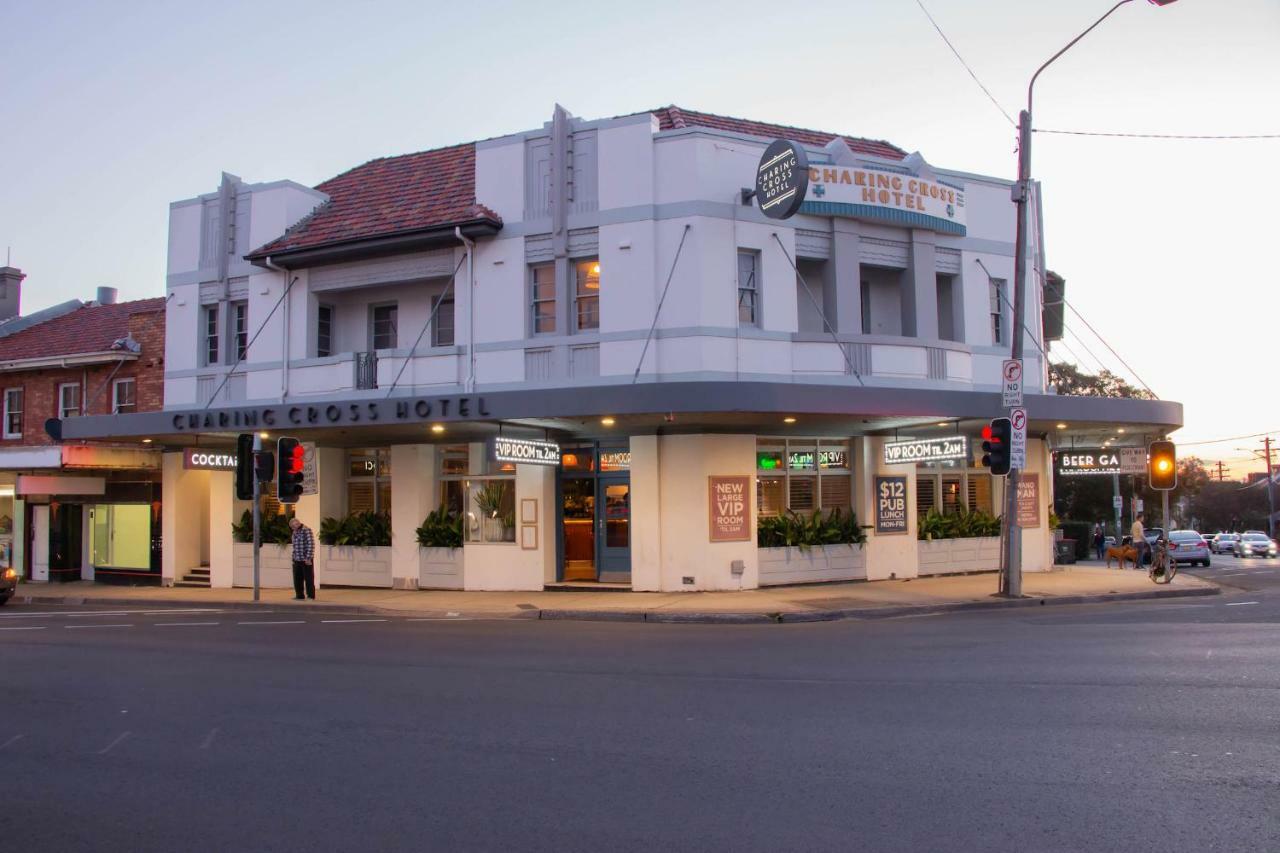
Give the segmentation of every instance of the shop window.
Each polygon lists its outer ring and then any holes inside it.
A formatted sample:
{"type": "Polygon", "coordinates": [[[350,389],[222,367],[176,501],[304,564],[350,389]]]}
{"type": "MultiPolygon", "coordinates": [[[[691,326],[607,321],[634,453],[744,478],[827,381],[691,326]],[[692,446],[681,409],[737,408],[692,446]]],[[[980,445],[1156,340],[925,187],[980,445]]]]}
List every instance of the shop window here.
{"type": "Polygon", "coordinates": [[[204,308],[204,321],[203,326],[204,346],[204,365],[216,365],[219,361],[219,305],[211,305],[204,308]]]}
{"type": "Polygon", "coordinates": [[[740,327],[750,327],[757,326],[759,322],[759,289],[760,252],[740,249],[737,254],[738,323],[740,327]]]}
{"type": "Polygon", "coordinates": [[[467,481],[470,466],[469,462],[470,456],[468,444],[438,446],[436,451],[440,484],[440,496],[439,505],[445,507],[447,511],[462,516],[466,510],[467,481]]]}
{"type": "Polygon", "coordinates": [[[564,448],[562,452],[561,463],[563,473],[589,473],[595,470],[594,450],[591,446],[564,448]]]}
{"type": "Polygon", "coordinates": [[[935,509],[937,505],[937,481],[935,477],[930,475],[922,475],[918,473],[916,481],[916,499],[918,515],[924,515],[931,509],[935,509]]]}
{"type": "Polygon", "coordinates": [[[398,304],[373,305],[370,310],[370,345],[373,350],[395,349],[397,345],[398,329],[398,304]]]}
{"type": "Polygon", "coordinates": [[[78,417],[81,413],[81,391],[79,383],[65,383],[59,385],[59,418],[78,417]]]}
{"type": "Polygon", "coordinates": [[[600,325],[599,298],[601,275],[601,266],[598,258],[574,261],[576,282],[575,297],[575,331],[591,331],[598,330],[600,325]]]}
{"type": "Polygon", "coordinates": [[[780,516],[786,508],[785,478],[759,474],[757,480],[757,499],[758,515],[763,516],[780,516]]]}
{"type": "Polygon", "coordinates": [[[821,480],[821,486],[820,503],[824,509],[830,509],[839,508],[843,510],[852,509],[852,482],[850,477],[823,476],[821,480]]]}
{"type": "Polygon", "coordinates": [[[942,510],[945,515],[958,512],[962,504],[961,495],[961,482],[959,477],[944,477],[941,484],[942,510]]]}
{"type": "Polygon", "coordinates": [[[244,300],[230,303],[235,361],[243,361],[247,355],[248,340],[249,336],[248,329],[248,305],[244,300]]]}
{"type": "Polygon", "coordinates": [[[446,347],[455,345],[455,312],[453,295],[442,295],[433,300],[433,306],[434,316],[432,332],[432,345],[438,347],[446,347]]]}
{"type": "Polygon", "coordinates": [[[9,439],[22,437],[24,397],[24,390],[20,388],[13,388],[4,390],[3,413],[3,437],[9,439]]]}
{"type": "Polygon", "coordinates": [[[333,305],[319,305],[317,316],[316,357],[327,357],[333,355],[333,335],[334,309],[333,305]]]}
{"type": "Polygon", "coordinates": [[[131,378],[113,380],[113,414],[120,414],[132,413],[137,410],[136,389],[136,380],[131,378]]]}
{"type": "Polygon", "coordinates": [[[348,452],[347,499],[347,513],[372,512],[389,515],[391,509],[391,490],[390,453],[388,448],[352,450],[348,452]]]}
{"type": "Polygon", "coordinates": [[[837,439],[788,440],[777,438],[762,438],[757,441],[757,508],[761,516],[775,516],[789,510],[799,513],[852,508],[852,482],[848,441],[837,439]]]}
{"type": "Polygon", "coordinates": [[[860,283],[860,298],[861,330],[863,334],[870,334],[872,321],[871,312],[871,287],[870,282],[863,279],[860,283]]]}
{"type": "Polygon", "coordinates": [[[547,334],[556,332],[556,298],[555,269],[554,264],[540,264],[530,268],[531,296],[531,329],[534,334],[547,334]]]}
{"type": "Polygon", "coordinates": [[[464,539],[470,542],[515,542],[515,483],[514,476],[473,478],[465,482],[467,499],[464,520],[464,539]]]}
{"type": "Polygon", "coordinates": [[[984,473],[970,473],[967,480],[968,506],[971,510],[980,510],[988,513],[992,513],[992,486],[991,475],[984,473]]]}

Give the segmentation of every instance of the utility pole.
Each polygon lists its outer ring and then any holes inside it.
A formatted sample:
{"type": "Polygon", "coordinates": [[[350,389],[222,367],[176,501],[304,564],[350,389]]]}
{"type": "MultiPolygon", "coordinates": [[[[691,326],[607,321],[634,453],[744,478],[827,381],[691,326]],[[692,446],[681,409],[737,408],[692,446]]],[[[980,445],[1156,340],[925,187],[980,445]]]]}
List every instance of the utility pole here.
{"type": "Polygon", "coordinates": [[[1275,476],[1272,466],[1271,438],[1268,434],[1264,439],[1266,473],[1267,481],[1268,511],[1268,536],[1274,540],[1276,534],[1275,527],[1275,512],[1274,485],[1275,476]]]}
{"type": "Polygon", "coordinates": [[[1224,467],[1224,463],[1219,459],[1216,463],[1218,471],[1218,476],[1217,478],[1219,482],[1225,481],[1224,467]]]}
{"type": "Polygon", "coordinates": [[[254,469],[253,486],[253,506],[252,510],[253,528],[253,601],[258,602],[260,598],[260,589],[261,499],[261,484],[258,474],[258,459],[262,449],[262,440],[260,434],[255,434],[253,444],[254,469]]]}

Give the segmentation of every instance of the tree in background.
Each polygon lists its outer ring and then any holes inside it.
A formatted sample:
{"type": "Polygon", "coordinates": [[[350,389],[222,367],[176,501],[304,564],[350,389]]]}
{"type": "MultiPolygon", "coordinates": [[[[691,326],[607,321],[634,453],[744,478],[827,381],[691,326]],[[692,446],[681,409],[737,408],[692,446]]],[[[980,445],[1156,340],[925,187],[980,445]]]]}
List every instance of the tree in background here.
{"type": "Polygon", "coordinates": [[[1155,399],[1154,395],[1147,391],[1136,387],[1117,375],[1103,368],[1098,374],[1087,373],[1074,364],[1049,362],[1049,380],[1057,389],[1058,395],[1146,399],[1155,399]]]}
{"type": "Polygon", "coordinates": [[[1247,529],[1266,530],[1267,502],[1265,487],[1253,486],[1243,486],[1237,482],[1208,482],[1194,497],[1191,504],[1191,513],[1200,532],[1240,532],[1247,529]]]}

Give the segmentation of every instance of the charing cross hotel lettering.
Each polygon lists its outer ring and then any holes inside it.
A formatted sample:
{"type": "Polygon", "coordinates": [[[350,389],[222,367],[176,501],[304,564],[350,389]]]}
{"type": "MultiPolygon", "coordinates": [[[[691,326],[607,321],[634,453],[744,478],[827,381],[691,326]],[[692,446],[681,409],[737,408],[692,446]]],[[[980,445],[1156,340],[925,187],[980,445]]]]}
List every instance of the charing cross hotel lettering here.
{"type": "Polygon", "coordinates": [[[430,399],[387,401],[368,401],[355,403],[279,406],[173,414],[172,425],[175,430],[241,429],[258,427],[295,426],[299,427],[341,425],[372,422],[418,421],[437,418],[442,419],[490,416],[484,396],[462,396],[430,399]]]}

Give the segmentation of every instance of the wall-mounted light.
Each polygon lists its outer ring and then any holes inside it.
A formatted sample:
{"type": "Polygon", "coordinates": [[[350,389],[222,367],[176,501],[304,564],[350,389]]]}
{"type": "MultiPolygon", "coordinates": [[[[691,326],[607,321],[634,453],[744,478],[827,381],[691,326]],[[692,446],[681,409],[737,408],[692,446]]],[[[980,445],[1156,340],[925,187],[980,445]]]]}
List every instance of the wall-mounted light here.
{"type": "Polygon", "coordinates": [[[796,423],[797,419],[792,416],[788,416],[783,419],[784,423],[788,424],[792,424],[796,423]]]}
{"type": "Polygon", "coordinates": [[[601,423],[603,426],[610,427],[614,425],[616,421],[613,417],[607,416],[601,419],[601,423]]]}
{"type": "Polygon", "coordinates": [[[443,424],[433,424],[430,428],[431,432],[436,434],[440,434],[444,432],[445,428],[443,424]]]}
{"type": "Polygon", "coordinates": [[[1066,429],[1068,425],[1065,423],[1058,423],[1056,426],[1057,429],[1062,430],[1066,429]]]}
{"type": "Polygon", "coordinates": [[[262,432],[258,435],[261,439],[266,440],[270,437],[268,432],[262,432]]]}
{"type": "Polygon", "coordinates": [[[143,440],[142,438],[142,443],[147,444],[153,443],[153,439],[149,438],[144,438],[143,440]]]}

